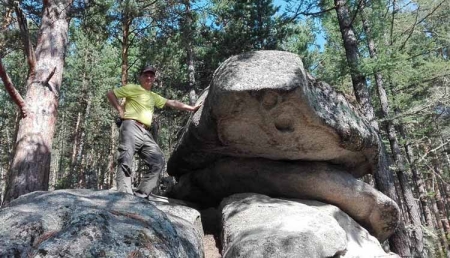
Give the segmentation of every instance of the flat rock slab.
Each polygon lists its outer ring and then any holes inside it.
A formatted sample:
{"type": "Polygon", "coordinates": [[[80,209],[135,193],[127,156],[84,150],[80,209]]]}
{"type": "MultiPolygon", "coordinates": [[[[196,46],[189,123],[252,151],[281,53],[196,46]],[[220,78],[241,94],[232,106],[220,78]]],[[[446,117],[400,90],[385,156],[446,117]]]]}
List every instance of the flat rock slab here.
{"type": "Polygon", "coordinates": [[[222,236],[223,258],[234,257],[248,258],[255,257],[284,257],[288,258],[303,257],[399,257],[392,254],[386,254],[378,241],[365,230],[338,208],[334,206],[314,201],[290,200],[284,200],[272,198],[263,195],[246,193],[234,195],[227,198],[221,203],[223,225],[222,236]]]}
{"type": "Polygon", "coordinates": [[[152,257],[203,257],[202,235],[196,227],[199,217],[199,213],[188,207],[166,207],[167,214],[148,201],[128,194],[108,191],[74,190],[59,190],[51,192],[36,192],[22,196],[10,203],[8,207],[0,209],[0,220],[3,224],[0,228],[0,257],[152,257]]]}
{"type": "Polygon", "coordinates": [[[326,161],[344,166],[347,172],[357,177],[373,172],[377,167],[377,153],[380,145],[376,133],[342,95],[337,93],[328,85],[310,77],[304,69],[300,57],[292,53],[277,51],[256,51],[232,57],[225,61],[215,72],[208,91],[199,99],[205,103],[202,108],[193,115],[179,143],[168,162],[168,173],[177,176],[206,167],[211,163],[223,156],[244,157],[261,157],[276,160],[305,160],[326,161]]]}
{"type": "Polygon", "coordinates": [[[344,254],[347,244],[345,232],[333,218],[321,214],[314,209],[306,206],[300,208],[294,203],[277,199],[273,199],[260,195],[237,195],[224,200],[222,204],[222,215],[223,227],[222,232],[223,258],[240,257],[244,258],[257,257],[309,257],[313,258],[330,257],[344,254]]]}

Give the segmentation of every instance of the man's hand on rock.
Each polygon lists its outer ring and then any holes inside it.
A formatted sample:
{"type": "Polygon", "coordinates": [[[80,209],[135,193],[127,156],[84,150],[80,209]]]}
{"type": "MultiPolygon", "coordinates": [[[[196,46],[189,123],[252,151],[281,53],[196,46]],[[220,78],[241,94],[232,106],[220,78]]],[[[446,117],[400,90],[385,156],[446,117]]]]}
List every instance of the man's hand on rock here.
{"type": "Polygon", "coordinates": [[[204,103],[200,103],[200,104],[194,106],[192,112],[194,112],[198,110],[203,104],[204,103]]]}
{"type": "Polygon", "coordinates": [[[22,118],[26,118],[28,115],[28,111],[26,107],[24,107],[20,108],[21,113],[22,117],[22,118]]]}

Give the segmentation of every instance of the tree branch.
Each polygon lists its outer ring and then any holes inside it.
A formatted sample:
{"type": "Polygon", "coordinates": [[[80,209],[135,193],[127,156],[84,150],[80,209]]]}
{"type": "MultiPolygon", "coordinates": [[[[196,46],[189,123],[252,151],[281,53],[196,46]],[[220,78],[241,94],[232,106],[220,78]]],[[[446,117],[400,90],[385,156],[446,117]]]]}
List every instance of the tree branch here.
{"type": "Polygon", "coordinates": [[[399,49],[400,51],[405,47],[407,42],[411,37],[414,31],[417,24],[418,24],[417,22],[419,14],[420,7],[418,7],[414,23],[410,29],[409,30],[410,32],[405,40],[402,44],[399,49]]]}
{"type": "Polygon", "coordinates": [[[24,100],[20,94],[14,86],[4,67],[2,62],[2,58],[0,56],[0,76],[3,82],[8,93],[14,102],[18,105],[22,115],[23,118],[27,117],[27,113],[25,101],[24,100]]]}
{"type": "Polygon", "coordinates": [[[19,7],[17,2],[15,6],[15,10],[17,17],[19,26],[21,33],[22,39],[24,46],[24,50],[26,57],[27,55],[27,60],[29,68],[29,76],[34,77],[35,73],[36,65],[36,58],[33,46],[31,42],[27,25],[27,21],[21,9],[19,7]]]}
{"type": "Polygon", "coordinates": [[[411,28],[405,31],[404,33],[407,33],[405,32],[409,31],[409,35],[408,36],[403,43],[399,49],[400,50],[402,50],[405,46],[407,42],[410,38],[412,35],[414,31],[416,26],[421,23],[434,13],[443,3],[447,1],[448,0],[444,0],[434,7],[431,12],[426,15],[421,19],[418,21],[419,12],[419,8],[418,8],[415,22],[414,23],[411,28]]]}
{"type": "Polygon", "coordinates": [[[383,119],[379,119],[378,122],[391,121],[396,120],[400,118],[405,116],[417,114],[425,110],[429,109],[433,109],[433,108],[438,101],[442,99],[446,99],[447,97],[445,93],[443,96],[442,96],[438,99],[437,100],[428,102],[427,104],[419,107],[414,107],[412,108],[408,111],[403,112],[391,117],[388,117],[383,119]]]}
{"type": "MultiPolygon", "coordinates": [[[[287,24],[292,22],[296,20],[300,15],[307,16],[318,16],[322,14],[326,13],[335,9],[337,8],[334,6],[331,7],[325,10],[320,11],[316,12],[301,12],[300,9],[302,5],[300,4],[294,13],[294,15],[285,21],[284,20],[283,24],[287,24]]],[[[306,8],[309,9],[311,8],[306,8]]]]}
{"type": "Polygon", "coordinates": [[[362,2],[365,0],[359,0],[358,3],[357,7],[351,20],[350,25],[353,26],[354,20],[355,20],[357,15],[361,9],[362,7],[362,2]]]}
{"type": "Polygon", "coordinates": [[[55,74],[56,68],[55,66],[54,68],[43,83],[44,85],[48,85],[50,80],[53,76],[55,74]]]}
{"type": "Polygon", "coordinates": [[[392,14],[390,28],[390,44],[388,45],[392,46],[394,42],[393,35],[394,25],[395,19],[395,15],[398,10],[396,8],[396,0],[393,1],[392,14]]]}
{"type": "Polygon", "coordinates": [[[127,71],[129,71],[136,63],[139,59],[137,59],[139,58],[135,59],[132,63],[128,65],[127,71]]]}
{"type": "MultiPolygon", "coordinates": [[[[440,174],[436,172],[434,168],[432,167],[427,163],[425,163],[425,166],[428,167],[429,171],[431,172],[428,172],[433,174],[445,184],[449,185],[449,183],[444,180],[440,174]]],[[[434,187],[433,188],[434,190],[434,187]]]]}
{"type": "Polygon", "coordinates": [[[445,146],[449,143],[450,143],[450,139],[449,139],[443,143],[435,148],[431,150],[430,150],[423,155],[422,156],[421,158],[415,161],[414,160],[414,164],[419,163],[425,159],[429,154],[436,151],[445,146]]]}
{"type": "Polygon", "coordinates": [[[156,0],[152,2],[151,2],[146,5],[144,5],[140,8],[142,9],[145,9],[157,3],[157,0],[156,0]]]}
{"type": "MultiPolygon", "coordinates": [[[[444,77],[450,76],[450,73],[447,73],[443,74],[437,75],[431,78],[426,78],[421,81],[421,83],[433,82],[433,81],[441,78],[444,77]]],[[[402,91],[408,90],[412,88],[413,89],[415,89],[418,85],[417,83],[413,83],[413,84],[408,85],[404,87],[392,90],[393,93],[396,94],[401,92],[402,91]]]]}

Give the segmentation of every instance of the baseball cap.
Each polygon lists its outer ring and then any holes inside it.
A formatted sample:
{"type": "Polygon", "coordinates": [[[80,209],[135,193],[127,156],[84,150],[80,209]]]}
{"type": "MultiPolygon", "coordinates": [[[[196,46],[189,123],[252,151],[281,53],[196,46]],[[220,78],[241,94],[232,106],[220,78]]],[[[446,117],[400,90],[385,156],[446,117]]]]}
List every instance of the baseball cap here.
{"type": "Polygon", "coordinates": [[[142,69],[140,74],[142,75],[143,73],[150,72],[156,73],[156,68],[152,66],[147,66],[142,69]]]}

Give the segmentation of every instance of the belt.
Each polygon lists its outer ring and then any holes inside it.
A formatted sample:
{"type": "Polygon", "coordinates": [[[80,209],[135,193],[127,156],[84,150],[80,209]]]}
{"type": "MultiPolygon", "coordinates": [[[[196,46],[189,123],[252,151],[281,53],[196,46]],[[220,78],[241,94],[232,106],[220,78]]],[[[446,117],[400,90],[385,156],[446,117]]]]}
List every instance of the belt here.
{"type": "Polygon", "coordinates": [[[133,119],[127,119],[125,120],[130,120],[134,121],[137,125],[145,129],[146,130],[150,130],[150,126],[148,126],[137,120],[133,119]]]}

